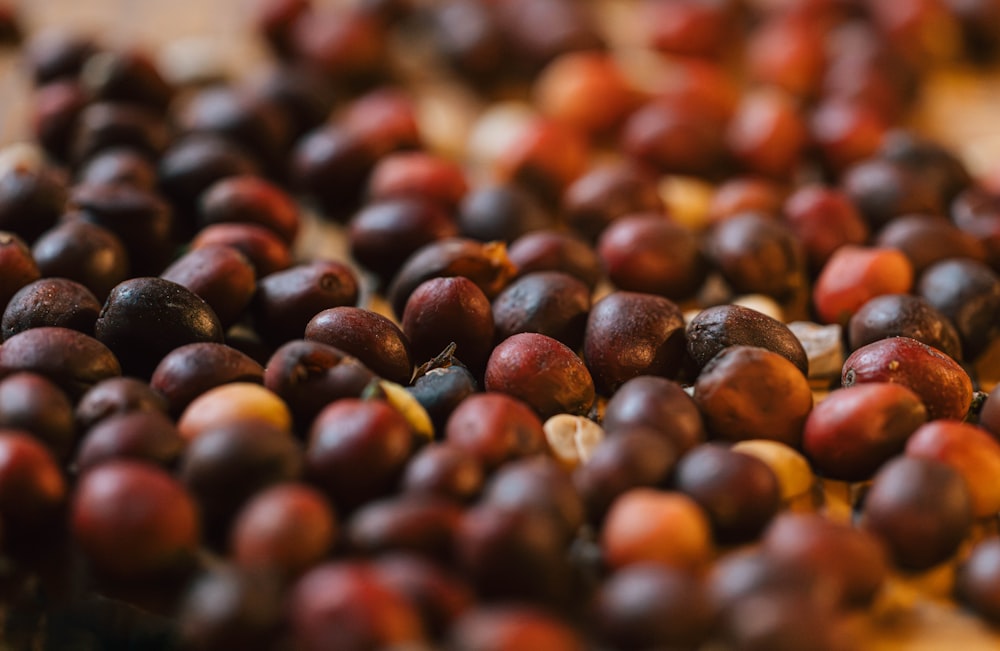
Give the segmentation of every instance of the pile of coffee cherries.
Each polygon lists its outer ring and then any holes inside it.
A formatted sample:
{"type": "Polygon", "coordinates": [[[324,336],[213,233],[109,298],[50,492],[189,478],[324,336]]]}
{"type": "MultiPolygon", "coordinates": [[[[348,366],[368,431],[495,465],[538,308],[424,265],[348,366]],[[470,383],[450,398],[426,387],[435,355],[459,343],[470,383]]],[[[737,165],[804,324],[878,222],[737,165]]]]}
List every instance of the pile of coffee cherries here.
{"type": "Polygon", "coordinates": [[[73,32],[23,33],[10,10],[0,11],[0,39],[23,42],[16,54],[32,81],[32,142],[0,150],[0,513],[5,636],[19,648],[337,651],[424,649],[463,651],[708,649],[837,651],[863,648],[858,613],[893,611],[898,585],[934,575],[937,594],[992,622],[1000,622],[1000,393],[994,356],[1000,332],[1000,168],[971,171],[955,153],[906,128],[926,74],[945,66],[989,65],[1000,53],[1000,3],[995,0],[358,0],[329,7],[305,0],[263,0],[253,16],[269,64],[232,79],[210,66],[167,70],[141,48],[113,48],[73,32]],[[330,231],[347,251],[329,255],[330,231]]]}

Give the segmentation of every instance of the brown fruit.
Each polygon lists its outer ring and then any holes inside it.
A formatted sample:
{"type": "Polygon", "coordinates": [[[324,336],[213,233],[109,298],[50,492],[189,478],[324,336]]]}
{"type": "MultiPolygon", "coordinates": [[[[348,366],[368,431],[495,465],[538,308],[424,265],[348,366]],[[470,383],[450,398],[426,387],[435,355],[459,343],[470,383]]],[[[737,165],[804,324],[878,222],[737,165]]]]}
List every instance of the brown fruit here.
{"type": "Polygon", "coordinates": [[[813,405],[812,393],[807,379],[798,368],[784,357],[768,350],[749,346],[732,346],[723,350],[707,364],[696,380],[694,398],[702,413],[711,436],[732,441],[763,438],[782,442],[797,448],[800,442],[804,425],[813,405]]]}

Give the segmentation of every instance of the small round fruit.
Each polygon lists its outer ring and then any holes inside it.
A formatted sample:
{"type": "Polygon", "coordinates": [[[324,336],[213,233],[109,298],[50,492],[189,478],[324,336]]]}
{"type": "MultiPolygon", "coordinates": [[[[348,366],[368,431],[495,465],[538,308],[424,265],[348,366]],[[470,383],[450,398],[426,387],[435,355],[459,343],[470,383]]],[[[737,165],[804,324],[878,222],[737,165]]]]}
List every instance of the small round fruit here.
{"type": "Polygon", "coordinates": [[[709,433],[717,438],[732,441],[762,438],[779,441],[798,448],[804,425],[813,405],[813,395],[807,379],[797,367],[779,354],[760,348],[745,346],[733,346],[723,350],[706,365],[696,380],[694,398],[703,414],[709,433]]]}
{"type": "Polygon", "coordinates": [[[330,404],[320,412],[312,424],[306,455],[307,476],[327,494],[339,511],[347,512],[372,499],[386,495],[393,490],[410,456],[413,444],[413,431],[401,413],[384,401],[344,398],[330,404]]]}
{"type": "Polygon", "coordinates": [[[956,421],[937,420],[925,424],[914,432],[907,443],[905,452],[906,456],[940,461],[957,470],[964,480],[971,494],[974,514],[978,518],[994,517],[1000,510],[1000,486],[994,479],[1000,475],[1000,444],[986,431],[973,425],[956,421]]]}
{"type": "Polygon", "coordinates": [[[1000,622],[1000,538],[993,536],[977,544],[969,556],[959,567],[956,578],[955,591],[957,599],[972,608],[976,613],[993,623],[1000,622]]]}
{"type": "Polygon", "coordinates": [[[744,455],[717,444],[704,444],[690,451],[681,458],[674,473],[674,484],[677,489],[692,498],[705,510],[711,523],[716,540],[723,543],[744,542],[755,539],[781,507],[780,487],[776,476],[764,462],[749,455],[744,455]]]}
{"type": "Polygon", "coordinates": [[[510,460],[535,455],[545,451],[546,445],[542,422],[534,411],[524,402],[506,394],[488,392],[470,395],[454,411],[446,424],[445,435],[447,442],[470,454],[481,463],[486,473],[490,472],[510,460]]]}
{"type": "Polygon", "coordinates": [[[615,291],[597,302],[591,310],[585,330],[583,354],[598,391],[609,396],[628,380],[641,375],[676,376],[686,360],[684,322],[681,311],[677,305],[664,297],[635,292],[615,291]]]}
{"type": "Polygon", "coordinates": [[[962,367],[950,357],[942,352],[916,340],[906,337],[893,337],[873,342],[854,351],[844,363],[842,373],[842,384],[846,387],[873,382],[888,382],[902,384],[918,395],[927,408],[929,419],[963,419],[969,410],[973,396],[973,387],[970,377],[962,367]]]}
{"type": "Polygon", "coordinates": [[[961,475],[944,463],[913,457],[899,457],[880,468],[864,500],[861,526],[882,538],[897,566],[908,570],[923,571],[945,561],[954,554],[971,529],[973,522],[972,497],[961,475]]]}
{"type": "Polygon", "coordinates": [[[315,565],[327,555],[337,539],[338,527],[335,515],[327,500],[316,490],[303,484],[285,483],[261,491],[245,504],[234,522],[231,534],[231,547],[234,560],[242,566],[276,570],[287,576],[295,576],[315,565]]]}
{"type": "Polygon", "coordinates": [[[900,384],[884,383],[867,383],[834,391],[815,407],[806,421],[802,444],[803,450],[819,473],[827,477],[847,481],[860,481],[868,479],[886,461],[903,450],[910,435],[927,420],[927,409],[916,394],[900,384]]]}
{"type": "Polygon", "coordinates": [[[292,419],[287,405],[273,392],[257,384],[242,382],[235,382],[217,387],[204,393],[189,404],[178,420],[178,428],[181,434],[187,441],[191,441],[202,433],[221,425],[227,425],[234,422],[257,420],[268,423],[281,430],[290,432],[292,428],[292,419]]]}
{"type": "Polygon", "coordinates": [[[485,383],[486,390],[509,394],[527,403],[544,419],[560,413],[566,413],[582,415],[588,412],[595,398],[594,383],[583,361],[566,345],[550,337],[536,333],[521,333],[508,338],[496,347],[490,356],[486,366],[485,383]]]}
{"type": "Polygon", "coordinates": [[[802,344],[785,324],[767,315],[747,307],[731,304],[712,307],[701,311],[688,324],[686,330],[688,352],[699,366],[703,367],[724,348],[735,345],[757,346],[778,353],[793,363],[806,375],[809,370],[808,357],[802,344]]]}
{"type": "Polygon", "coordinates": [[[358,649],[402,648],[408,646],[420,647],[424,641],[424,632],[417,611],[404,597],[381,583],[372,567],[361,562],[337,562],[322,565],[312,569],[295,583],[288,599],[291,632],[297,648],[303,651],[353,651],[358,649]]]}
{"type": "Polygon", "coordinates": [[[697,570],[706,564],[712,553],[711,525],[703,510],[695,501],[683,494],[644,488],[635,488],[619,496],[612,505],[607,515],[601,535],[601,544],[607,564],[614,569],[641,562],[653,562],[684,569],[697,570]]]}
{"type": "Polygon", "coordinates": [[[178,482],[164,471],[147,464],[129,461],[118,461],[102,465],[85,474],[77,487],[73,500],[71,522],[72,533],[86,555],[100,570],[121,578],[137,578],[175,569],[191,560],[199,545],[199,525],[194,501],[178,482]]]}

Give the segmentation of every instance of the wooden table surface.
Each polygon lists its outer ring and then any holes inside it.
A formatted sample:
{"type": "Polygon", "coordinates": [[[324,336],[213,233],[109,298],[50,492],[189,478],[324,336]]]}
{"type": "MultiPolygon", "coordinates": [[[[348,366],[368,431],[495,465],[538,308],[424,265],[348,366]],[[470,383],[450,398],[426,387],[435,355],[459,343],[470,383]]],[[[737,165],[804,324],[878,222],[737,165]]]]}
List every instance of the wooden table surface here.
{"type": "MultiPolygon", "coordinates": [[[[23,0],[19,5],[29,28],[68,27],[97,35],[111,45],[138,45],[165,57],[180,39],[186,41],[188,49],[197,48],[218,60],[235,78],[246,73],[265,56],[260,43],[250,35],[249,16],[255,0],[23,0]]],[[[864,632],[865,648],[877,651],[948,651],[954,649],[969,651],[1000,649],[1000,637],[974,618],[960,612],[947,598],[947,570],[916,580],[894,579],[869,617],[858,617],[857,627],[864,632]]],[[[975,174],[1000,170],[1000,130],[996,122],[1000,104],[1000,75],[963,70],[934,76],[916,122],[942,142],[956,149],[975,174]]],[[[29,90],[13,53],[0,54],[0,146],[24,139],[27,133],[26,105],[29,90]]]]}

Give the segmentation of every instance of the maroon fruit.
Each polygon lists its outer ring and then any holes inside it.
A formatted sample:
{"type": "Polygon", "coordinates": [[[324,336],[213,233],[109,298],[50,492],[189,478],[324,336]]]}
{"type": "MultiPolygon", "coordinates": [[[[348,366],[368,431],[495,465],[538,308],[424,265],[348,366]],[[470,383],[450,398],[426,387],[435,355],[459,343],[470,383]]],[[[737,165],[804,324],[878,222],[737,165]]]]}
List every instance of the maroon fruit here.
{"type": "Polygon", "coordinates": [[[965,370],[950,357],[938,350],[909,337],[891,337],[863,346],[852,353],[844,363],[842,374],[842,382],[845,387],[871,382],[891,382],[901,384],[916,393],[925,404],[929,419],[963,419],[970,408],[973,393],[971,380],[965,370]]]}
{"type": "Polygon", "coordinates": [[[510,394],[531,406],[543,419],[561,413],[582,415],[588,412],[595,398],[594,383],[586,366],[572,350],[555,339],[536,333],[521,333],[502,341],[493,351],[486,366],[485,381],[486,390],[510,394]]]}
{"type": "Polygon", "coordinates": [[[118,461],[97,467],[82,478],[73,498],[71,526],[73,535],[90,561],[99,569],[116,577],[127,579],[156,575],[176,569],[190,562],[199,544],[199,526],[196,508],[193,500],[180,484],[165,472],[149,465],[131,461],[118,461]]]}
{"type": "Polygon", "coordinates": [[[583,355],[598,391],[609,396],[629,379],[642,375],[677,376],[686,358],[684,324],[680,309],[668,299],[648,294],[617,291],[600,300],[592,307],[585,330],[583,355]]]}
{"type": "Polygon", "coordinates": [[[842,389],[832,393],[816,405],[806,421],[801,448],[812,462],[816,471],[825,476],[843,481],[862,481],[870,478],[879,467],[892,457],[902,452],[910,435],[928,419],[928,411],[916,393],[899,384],[872,382],[842,389]]]}

